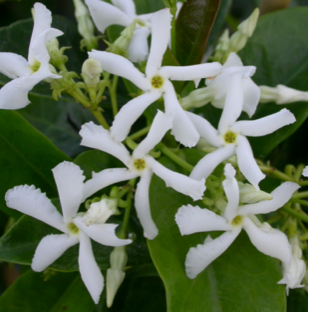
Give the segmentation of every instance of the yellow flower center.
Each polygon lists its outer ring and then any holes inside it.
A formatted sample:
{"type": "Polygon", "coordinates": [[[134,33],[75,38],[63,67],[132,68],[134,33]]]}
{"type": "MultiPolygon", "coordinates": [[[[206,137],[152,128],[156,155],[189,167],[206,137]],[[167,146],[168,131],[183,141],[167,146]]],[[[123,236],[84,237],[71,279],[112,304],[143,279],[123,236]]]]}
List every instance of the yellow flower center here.
{"type": "Polygon", "coordinates": [[[229,144],[234,143],[237,137],[237,134],[232,132],[233,131],[229,131],[223,136],[225,141],[225,142],[229,144]]]}
{"type": "Polygon", "coordinates": [[[154,88],[158,89],[162,87],[164,82],[164,79],[160,76],[154,76],[151,80],[151,84],[154,88]]]}
{"type": "Polygon", "coordinates": [[[72,222],[68,224],[67,227],[70,232],[70,233],[75,234],[75,235],[79,233],[79,228],[72,222]]]}
{"type": "Polygon", "coordinates": [[[34,63],[30,66],[30,68],[32,71],[34,73],[38,71],[41,65],[41,63],[35,59],[34,63]]]}
{"type": "Polygon", "coordinates": [[[241,224],[242,224],[243,220],[243,216],[237,215],[239,216],[237,216],[231,221],[231,225],[233,226],[237,226],[241,224]]]}
{"type": "Polygon", "coordinates": [[[142,159],[136,159],[133,163],[134,168],[139,171],[143,170],[147,167],[146,162],[142,159]]]}

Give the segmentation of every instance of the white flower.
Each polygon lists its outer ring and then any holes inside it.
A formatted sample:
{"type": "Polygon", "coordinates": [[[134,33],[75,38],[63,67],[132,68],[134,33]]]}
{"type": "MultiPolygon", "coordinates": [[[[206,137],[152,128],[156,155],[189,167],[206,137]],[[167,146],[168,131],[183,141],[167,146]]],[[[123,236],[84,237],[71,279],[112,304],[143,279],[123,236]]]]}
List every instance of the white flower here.
{"type": "Polygon", "coordinates": [[[179,142],[186,146],[190,147],[195,145],[199,139],[199,135],[195,128],[181,107],[177,99],[174,88],[170,80],[177,80],[181,81],[190,80],[194,80],[206,77],[214,76],[220,73],[222,67],[218,62],[212,63],[188,66],[161,66],[163,55],[168,45],[170,34],[170,23],[171,17],[169,9],[164,9],[153,14],[151,19],[152,27],[152,34],[150,54],[147,61],[145,75],[138,70],[130,61],[118,55],[107,52],[93,51],[89,53],[89,57],[94,58],[99,60],[103,70],[125,78],[129,80],[143,91],[143,94],[125,104],[117,115],[111,128],[111,133],[114,138],[119,141],[123,141],[129,132],[132,125],[145,110],[149,105],[158,99],[163,95],[166,114],[167,113],[176,115],[173,122],[172,133],[179,142]]]}
{"type": "Polygon", "coordinates": [[[308,92],[300,91],[280,84],[275,87],[276,88],[265,86],[259,86],[261,94],[260,95],[260,103],[274,102],[277,104],[284,104],[302,101],[308,101],[308,92]]]}
{"type": "Polygon", "coordinates": [[[242,173],[246,178],[255,188],[259,189],[258,184],[265,176],[260,170],[253,156],[252,150],[246,136],[250,136],[254,137],[267,135],[284,126],[295,122],[295,116],[285,108],[279,112],[257,120],[243,121],[237,121],[238,118],[242,111],[243,101],[242,75],[239,73],[234,73],[231,77],[230,83],[227,94],[224,107],[218,126],[217,131],[208,121],[201,117],[189,112],[186,113],[193,123],[200,135],[210,144],[218,149],[202,158],[194,168],[190,177],[197,179],[205,178],[210,175],[217,165],[236,154],[238,165],[242,173]]]}
{"type": "MultiPolygon", "coordinates": [[[[67,249],[79,242],[79,268],[82,279],[93,299],[97,304],[104,285],[103,277],[93,255],[91,242],[90,238],[101,244],[109,246],[120,246],[128,244],[132,242],[130,239],[126,240],[119,239],[115,234],[115,228],[119,225],[115,224],[92,224],[88,226],[84,223],[82,215],[77,213],[80,205],[90,194],[85,186],[89,183],[83,183],[85,177],[78,166],[69,162],[62,162],[52,170],[57,186],[63,214],[63,216],[58,212],[56,208],[43,192],[33,186],[26,185],[14,187],[13,189],[7,191],[5,198],[8,207],[14,209],[31,216],[55,228],[64,233],[60,235],[48,235],[41,240],[35,252],[31,267],[35,271],[40,272],[44,270],[63,254],[67,249]]],[[[111,209],[106,215],[107,220],[112,213],[111,209]]],[[[100,220],[104,223],[106,220],[100,220]]]]}
{"type": "Polygon", "coordinates": [[[144,230],[144,234],[148,239],[152,239],[158,234],[158,230],[151,216],[149,198],[149,187],[152,175],[154,173],[165,181],[166,185],[174,189],[179,192],[189,196],[196,200],[201,198],[205,189],[204,180],[198,181],[176,172],[169,170],[158,162],[148,154],[161,140],[165,134],[172,126],[172,116],[159,111],[158,112],[147,136],[137,147],[133,152],[131,156],[125,146],[112,138],[110,132],[106,130],[102,127],[90,122],[82,126],[80,133],[82,140],[81,145],[101,150],[112,155],[117,158],[125,164],[127,168],[120,168],[105,170],[98,173],[93,173],[92,186],[90,186],[93,192],[103,188],[110,184],[108,177],[114,178],[114,182],[127,180],[140,177],[140,181],[137,185],[135,196],[135,205],[138,217],[144,230]]]}
{"type": "Polygon", "coordinates": [[[17,54],[8,52],[0,52],[0,72],[13,80],[1,88],[0,93],[0,109],[17,109],[22,108],[29,104],[28,93],[33,87],[41,81],[47,78],[60,78],[60,76],[53,74],[50,69],[49,64],[50,57],[46,45],[50,40],[64,33],[59,30],[51,28],[51,13],[42,3],[35,3],[34,8],[34,25],[28,52],[28,61],[23,57],[17,54]]]}
{"type": "Polygon", "coordinates": [[[254,246],[261,252],[272,257],[277,258],[283,262],[288,262],[291,258],[291,248],[284,233],[276,229],[271,228],[269,224],[265,223],[260,225],[255,225],[250,215],[257,214],[263,214],[272,212],[283,206],[291,197],[294,192],[299,188],[299,185],[291,182],[285,182],[271,193],[273,199],[259,202],[254,204],[250,204],[239,206],[239,190],[237,182],[235,178],[235,169],[229,163],[225,167],[225,173],[226,179],[222,182],[228,201],[226,208],[222,216],[217,215],[213,212],[207,209],[202,209],[198,206],[194,207],[190,205],[180,207],[176,215],[175,219],[182,235],[186,235],[199,232],[214,231],[226,231],[215,239],[208,237],[204,244],[190,249],[187,255],[185,264],[187,276],[192,279],[196,277],[201,272],[227,249],[244,228],[254,246]]]}
{"type": "Polygon", "coordinates": [[[306,177],[308,177],[308,166],[304,166],[306,167],[303,169],[302,175],[306,177]]]}
{"type": "Polygon", "coordinates": [[[288,296],[289,289],[300,288],[305,286],[300,284],[305,275],[306,271],[306,266],[305,262],[301,259],[302,257],[302,253],[297,235],[289,239],[292,251],[292,255],[291,259],[287,262],[283,262],[282,264],[283,278],[277,284],[286,284],[286,291],[288,296]]]}

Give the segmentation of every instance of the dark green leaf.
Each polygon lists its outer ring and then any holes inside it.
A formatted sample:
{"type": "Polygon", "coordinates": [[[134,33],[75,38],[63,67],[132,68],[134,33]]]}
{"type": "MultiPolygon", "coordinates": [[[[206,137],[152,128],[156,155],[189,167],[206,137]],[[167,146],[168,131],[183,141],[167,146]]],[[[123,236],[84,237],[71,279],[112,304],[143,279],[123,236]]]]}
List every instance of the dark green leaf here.
{"type": "MultiPolygon", "coordinates": [[[[150,199],[153,218],[159,230],[159,234],[153,241],[147,241],[152,258],[166,289],[168,311],[218,311],[284,311],[286,304],[285,290],[283,286],[276,284],[282,278],[279,262],[257,251],[250,242],[244,232],[240,235],[227,251],[217,259],[193,280],[186,277],[184,262],[189,248],[203,243],[208,233],[200,233],[182,237],[175,222],[174,217],[179,207],[192,202],[189,198],[176,192],[169,188],[165,187],[165,183],[157,177],[153,177],[150,190],[150,199]]],[[[170,167],[171,163],[165,160],[164,165],[170,167]]]]}
{"type": "Polygon", "coordinates": [[[13,210],[7,209],[4,199],[4,196],[7,190],[17,185],[32,184],[46,192],[50,198],[57,196],[57,192],[51,169],[64,160],[69,160],[69,158],[55,147],[48,139],[35,129],[17,113],[12,111],[0,110],[0,164],[2,183],[0,189],[0,208],[9,214],[13,214],[13,210]]]}
{"type": "Polygon", "coordinates": [[[203,57],[208,38],[217,14],[221,0],[187,0],[183,5],[176,21],[176,55],[177,59],[181,65],[185,65],[200,64],[203,57]]]}
{"type": "MultiPolygon", "coordinates": [[[[307,29],[308,15],[307,8],[292,8],[267,14],[260,18],[256,29],[253,35],[249,40],[245,48],[239,53],[243,61],[243,65],[255,65],[257,69],[253,78],[256,84],[274,87],[278,84],[282,84],[296,89],[304,91],[308,89],[307,70],[308,54],[307,29]]],[[[279,111],[284,107],[289,109],[295,116],[297,121],[293,124],[282,128],[274,133],[267,136],[250,139],[255,156],[266,156],[272,149],[289,136],[294,133],[307,117],[307,103],[295,103],[287,105],[278,105],[271,103],[260,104],[255,114],[252,119],[257,119],[262,117],[279,111]]]]}
{"type": "Polygon", "coordinates": [[[308,312],[308,293],[302,288],[298,289],[294,289],[290,290],[289,295],[287,299],[287,311],[290,312],[308,312]]]}
{"type": "Polygon", "coordinates": [[[73,273],[69,274],[61,273],[56,273],[46,280],[44,278],[44,274],[40,273],[36,273],[30,270],[17,279],[5,292],[0,298],[0,310],[3,312],[48,312],[73,312],[77,311],[82,312],[87,312],[95,310],[95,305],[87,291],[79,275],[73,273]]]}

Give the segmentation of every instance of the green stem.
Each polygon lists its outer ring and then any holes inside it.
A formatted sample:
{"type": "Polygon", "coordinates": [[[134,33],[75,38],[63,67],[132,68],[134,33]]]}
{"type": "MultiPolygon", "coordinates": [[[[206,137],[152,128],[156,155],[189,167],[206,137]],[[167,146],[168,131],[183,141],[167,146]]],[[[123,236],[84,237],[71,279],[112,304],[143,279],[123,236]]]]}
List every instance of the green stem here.
{"type": "Polygon", "coordinates": [[[283,207],[282,210],[283,210],[293,216],[294,216],[299,219],[303,221],[308,222],[308,218],[307,216],[302,214],[291,208],[287,207],[283,207]]]}
{"type": "Polygon", "coordinates": [[[149,132],[150,128],[150,126],[148,126],[144,128],[129,136],[130,139],[135,140],[145,135],[149,132]]]}
{"type": "Polygon", "coordinates": [[[179,157],[175,154],[168,148],[162,143],[159,143],[157,146],[162,152],[164,154],[172,160],[177,164],[189,172],[190,172],[193,170],[193,166],[188,163],[179,157]]]}
{"type": "Polygon", "coordinates": [[[291,199],[295,199],[304,198],[308,197],[308,191],[303,191],[305,192],[299,192],[295,194],[291,197],[291,199]]]}
{"type": "Polygon", "coordinates": [[[303,200],[299,199],[292,199],[292,197],[289,201],[292,203],[298,203],[305,206],[308,206],[308,201],[303,200]]]}
{"type": "Polygon", "coordinates": [[[293,181],[293,179],[289,176],[271,167],[263,165],[259,165],[259,167],[262,171],[263,172],[270,175],[276,178],[278,178],[285,181],[293,181]]]}
{"type": "Polygon", "coordinates": [[[308,180],[299,182],[297,183],[301,186],[308,186],[308,180]]]}
{"type": "Polygon", "coordinates": [[[112,84],[111,84],[109,89],[111,101],[113,114],[114,118],[117,115],[118,111],[117,97],[116,92],[118,80],[118,76],[114,76],[113,79],[112,84]]]}
{"type": "Polygon", "coordinates": [[[108,129],[110,128],[106,120],[99,109],[98,108],[94,110],[90,108],[90,110],[94,116],[100,124],[101,126],[102,124],[103,128],[108,129]]]}

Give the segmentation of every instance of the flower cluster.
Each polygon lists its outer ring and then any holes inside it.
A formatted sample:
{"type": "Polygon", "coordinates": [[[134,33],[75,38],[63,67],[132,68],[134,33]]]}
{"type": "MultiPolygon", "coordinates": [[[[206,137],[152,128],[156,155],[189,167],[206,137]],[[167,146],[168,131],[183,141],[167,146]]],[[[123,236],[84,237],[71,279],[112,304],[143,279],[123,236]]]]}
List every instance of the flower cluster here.
{"type": "MultiPolygon", "coordinates": [[[[295,117],[287,108],[261,119],[244,121],[238,120],[244,110],[251,118],[256,110],[259,101],[272,100],[279,104],[302,98],[300,93],[278,86],[276,91],[263,86],[259,88],[251,79],[257,69],[253,66],[244,66],[236,53],[240,48],[232,48],[243,36],[243,46],[254,30],[258,16],[258,11],[252,19],[251,25],[243,24],[222,57],[227,56],[223,64],[212,62],[188,66],[162,66],[163,57],[170,44],[171,13],[168,8],[151,14],[137,15],[133,1],[123,1],[111,0],[112,4],[97,0],[84,0],[99,32],[104,33],[107,27],[114,24],[130,27],[136,24],[127,48],[128,58],[111,52],[95,50],[89,51],[89,58],[83,65],[82,74],[87,90],[95,90],[96,96],[90,92],[93,113],[99,114],[97,101],[101,96],[106,85],[101,83],[100,78],[102,72],[126,79],[141,90],[140,94],[125,104],[115,116],[111,128],[89,122],[83,125],[80,131],[81,145],[102,151],[113,156],[125,165],[120,168],[109,168],[92,174],[92,178],[86,181],[80,168],[73,163],[64,162],[52,169],[58,191],[62,210],[62,215],[43,192],[31,185],[18,186],[6,192],[5,198],[8,207],[29,215],[59,230],[62,234],[52,234],[43,238],[36,249],[32,262],[32,270],[43,271],[61,256],[69,248],[79,242],[79,267],[82,279],[96,304],[104,287],[104,280],[92,251],[91,239],[105,246],[117,247],[111,255],[111,267],[107,273],[108,306],[112,304],[113,298],[125,275],[124,270],[127,260],[124,246],[130,244],[133,240],[115,234],[116,224],[106,223],[110,216],[118,213],[118,197],[93,202],[85,213],[79,206],[97,192],[116,183],[139,180],[135,188],[134,205],[146,239],[153,240],[158,234],[158,228],[153,219],[149,201],[149,189],[153,174],[162,179],[166,185],[196,201],[203,198],[208,184],[207,180],[219,164],[225,163],[224,170],[225,178],[222,182],[226,204],[220,215],[211,209],[188,205],[181,206],[175,216],[181,235],[189,235],[197,232],[224,231],[222,235],[214,239],[209,235],[204,243],[190,249],[186,257],[185,265],[188,277],[193,279],[226,250],[244,228],[255,247],[261,252],[282,261],[284,278],[280,282],[290,288],[298,288],[305,273],[305,264],[296,242],[289,242],[284,233],[257,219],[255,214],[265,214],[276,211],[287,203],[299,186],[292,182],[284,182],[270,194],[268,199],[260,200],[261,193],[259,184],[265,177],[255,159],[247,137],[264,136],[295,122],[295,117]],[[169,132],[178,143],[186,147],[194,147],[202,138],[213,149],[195,165],[189,176],[168,169],[157,160],[157,151],[163,139],[169,132]],[[128,138],[132,127],[147,108],[162,97],[164,105],[162,110],[158,110],[152,121],[145,138],[137,144],[128,138]],[[223,110],[216,130],[208,120],[188,110],[203,106],[208,103],[223,110]],[[205,79],[205,87],[196,89],[183,98],[178,97],[172,81],[193,81],[197,87],[201,79],[205,79]],[[236,174],[236,168],[254,188],[250,191],[253,201],[244,204],[236,174]],[[229,159],[236,155],[237,164],[235,170],[229,159]],[[144,71],[137,65],[146,60],[144,71]],[[147,39],[151,33],[150,51],[147,39]]],[[[62,76],[51,66],[47,43],[63,33],[51,27],[51,13],[40,2],[34,5],[34,27],[29,47],[28,61],[14,53],[0,53],[0,72],[13,79],[0,90],[0,109],[17,109],[28,105],[28,92],[39,82],[47,78],[61,80],[62,76]]],[[[89,21],[87,12],[83,10],[78,19],[89,21]]]]}

